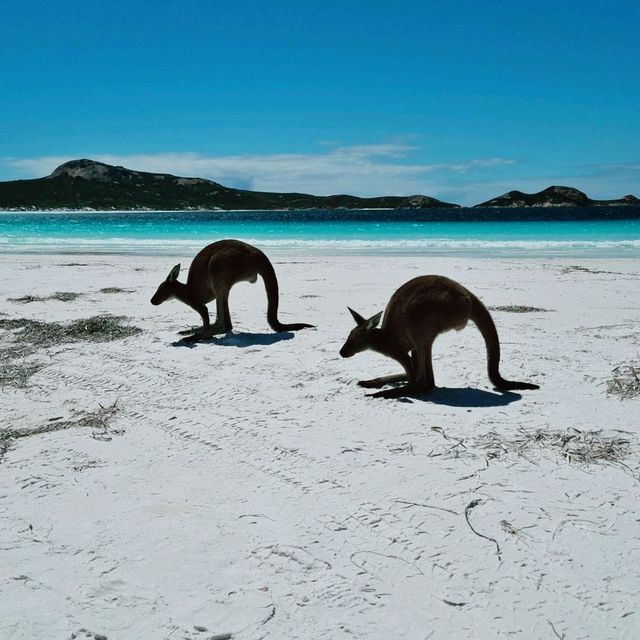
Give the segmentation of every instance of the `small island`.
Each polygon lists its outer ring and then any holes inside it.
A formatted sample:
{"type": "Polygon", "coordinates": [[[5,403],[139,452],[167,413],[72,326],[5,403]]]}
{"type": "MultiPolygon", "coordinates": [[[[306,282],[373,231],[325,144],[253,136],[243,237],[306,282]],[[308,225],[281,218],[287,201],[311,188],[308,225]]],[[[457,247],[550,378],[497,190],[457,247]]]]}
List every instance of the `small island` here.
{"type": "Polygon", "coordinates": [[[584,193],[575,188],[563,186],[551,186],[539,192],[530,194],[515,190],[474,206],[478,208],[488,207],[495,208],[551,207],[580,207],[603,206],[640,206],[640,199],[632,195],[627,195],[619,199],[611,200],[593,200],[584,193]]]}

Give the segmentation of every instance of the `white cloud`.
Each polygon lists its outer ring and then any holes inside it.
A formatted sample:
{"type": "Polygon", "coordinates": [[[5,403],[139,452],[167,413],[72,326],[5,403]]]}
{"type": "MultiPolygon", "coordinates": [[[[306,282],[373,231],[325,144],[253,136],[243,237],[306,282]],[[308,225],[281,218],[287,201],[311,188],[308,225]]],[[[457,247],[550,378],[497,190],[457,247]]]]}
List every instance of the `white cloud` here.
{"type": "MultiPolygon", "coordinates": [[[[409,156],[418,149],[408,144],[395,143],[348,146],[335,146],[316,154],[282,154],[209,156],[192,152],[178,153],[138,154],[119,155],[95,153],[83,156],[99,161],[138,170],[208,178],[229,186],[257,190],[283,192],[303,192],[323,195],[346,193],[363,196],[386,195],[409,195],[420,193],[445,199],[452,191],[452,185],[447,185],[447,177],[466,174],[512,164],[513,160],[501,158],[474,159],[462,162],[429,164],[412,162],[409,156]]],[[[50,174],[55,167],[73,158],[66,156],[46,156],[37,158],[4,158],[1,162],[11,177],[39,177],[50,174]]]]}

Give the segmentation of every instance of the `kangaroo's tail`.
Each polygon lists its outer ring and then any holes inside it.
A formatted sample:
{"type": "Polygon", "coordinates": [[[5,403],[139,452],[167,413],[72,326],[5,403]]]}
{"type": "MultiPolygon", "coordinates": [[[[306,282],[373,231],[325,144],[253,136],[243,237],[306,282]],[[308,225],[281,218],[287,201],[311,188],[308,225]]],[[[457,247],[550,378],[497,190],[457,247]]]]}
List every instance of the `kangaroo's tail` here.
{"type": "Polygon", "coordinates": [[[514,390],[539,389],[538,385],[529,383],[505,380],[500,374],[499,370],[500,354],[500,346],[498,334],[492,318],[489,312],[481,301],[471,293],[471,319],[477,326],[484,338],[487,352],[487,356],[488,376],[495,387],[501,390],[514,390]]]}
{"type": "Polygon", "coordinates": [[[304,323],[299,323],[283,324],[278,319],[279,291],[278,282],[275,272],[271,263],[265,254],[262,266],[258,271],[264,281],[267,297],[268,304],[267,311],[267,320],[270,326],[275,332],[294,331],[306,328],[311,328],[315,326],[304,323]]]}

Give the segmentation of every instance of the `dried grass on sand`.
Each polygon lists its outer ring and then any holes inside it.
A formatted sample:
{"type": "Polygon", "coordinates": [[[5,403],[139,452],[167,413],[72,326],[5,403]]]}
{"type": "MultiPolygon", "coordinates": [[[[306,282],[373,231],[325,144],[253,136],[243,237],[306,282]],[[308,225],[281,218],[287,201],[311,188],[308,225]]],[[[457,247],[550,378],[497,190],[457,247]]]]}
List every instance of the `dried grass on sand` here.
{"type": "Polygon", "coordinates": [[[628,365],[620,365],[613,370],[613,377],[607,383],[607,393],[617,395],[622,399],[630,399],[640,395],[640,367],[628,365]]]}
{"type": "Polygon", "coordinates": [[[31,376],[44,366],[34,361],[24,361],[41,348],[53,347],[68,343],[83,341],[96,342],[105,342],[124,338],[139,334],[143,330],[134,326],[123,324],[126,319],[122,316],[100,315],[74,321],[68,324],[42,321],[24,318],[13,319],[4,317],[0,318],[0,330],[10,331],[12,340],[0,346],[0,386],[24,387],[31,376]]]}
{"type": "Polygon", "coordinates": [[[507,436],[491,431],[475,439],[474,444],[485,451],[488,458],[497,458],[511,454],[527,458],[528,454],[544,451],[551,451],[565,458],[568,462],[588,465],[602,463],[621,463],[632,451],[632,434],[624,432],[614,432],[606,436],[601,430],[593,431],[584,431],[574,428],[566,430],[547,430],[539,429],[531,432],[521,428],[514,436],[507,436]]]}

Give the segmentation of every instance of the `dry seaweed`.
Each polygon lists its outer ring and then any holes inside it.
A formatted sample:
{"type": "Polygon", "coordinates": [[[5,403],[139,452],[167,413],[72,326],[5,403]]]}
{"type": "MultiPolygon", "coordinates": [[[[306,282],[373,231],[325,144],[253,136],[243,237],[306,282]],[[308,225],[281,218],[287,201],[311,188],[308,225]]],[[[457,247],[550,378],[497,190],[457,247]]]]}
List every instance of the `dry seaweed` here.
{"type": "Polygon", "coordinates": [[[53,418],[41,425],[30,429],[10,429],[0,430],[0,461],[16,440],[23,438],[74,428],[91,428],[93,437],[100,440],[111,440],[110,434],[123,433],[110,428],[110,422],[117,411],[116,402],[111,405],[104,407],[100,405],[97,411],[89,412],[83,411],[75,412],[73,417],[67,420],[63,420],[59,418],[53,418]]]}
{"type": "Polygon", "coordinates": [[[623,400],[630,399],[640,395],[640,367],[636,367],[629,365],[620,365],[613,370],[613,375],[611,379],[607,381],[607,393],[617,395],[623,400]]]}
{"type": "Polygon", "coordinates": [[[0,362],[0,387],[7,386],[22,388],[26,387],[29,380],[33,375],[43,368],[44,364],[35,363],[0,362]]]}
{"type": "Polygon", "coordinates": [[[528,431],[521,428],[515,436],[505,436],[493,431],[475,438],[474,444],[485,451],[488,458],[499,458],[506,455],[513,454],[529,459],[526,455],[534,452],[551,451],[565,458],[568,462],[589,465],[603,463],[621,464],[623,460],[632,453],[632,442],[628,434],[620,431],[607,436],[601,430],[587,431],[572,428],[564,431],[552,430],[542,430],[528,431]]]}
{"type": "Polygon", "coordinates": [[[492,306],[488,307],[489,310],[494,311],[517,313],[544,312],[549,312],[549,309],[540,308],[531,306],[519,305],[506,305],[502,306],[492,306]]]}
{"type": "Polygon", "coordinates": [[[24,362],[25,358],[35,353],[38,349],[81,341],[104,342],[120,339],[139,334],[143,330],[134,326],[123,324],[125,318],[121,316],[101,315],[64,324],[23,318],[0,318],[0,328],[9,331],[13,341],[0,345],[0,387],[4,386],[25,387],[30,377],[45,365],[35,362],[24,362]]]}
{"type": "Polygon", "coordinates": [[[45,300],[45,298],[39,296],[29,295],[25,295],[18,298],[10,298],[6,299],[10,302],[13,302],[22,304],[26,304],[34,302],[40,302],[45,300]]]}
{"type": "Polygon", "coordinates": [[[471,524],[469,516],[470,512],[477,506],[482,503],[482,499],[473,499],[465,508],[464,515],[467,523],[472,532],[476,535],[480,537],[488,540],[492,542],[496,545],[496,554],[499,561],[501,561],[501,550],[498,541],[494,538],[480,532],[471,524]]]}
{"type": "Polygon", "coordinates": [[[43,302],[51,300],[55,300],[64,302],[68,302],[76,300],[84,294],[74,292],[56,292],[50,296],[44,297],[31,295],[27,295],[17,298],[8,298],[8,301],[22,304],[26,304],[36,302],[43,302]]]}
{"type": "Polygon", "coordinates": [[[0,349],[0,364],[8,361],[27,357],[36,351],[33,346],[26,344],[19,344],[11,343],[7,345],[3,345],[0,349]]]}
{"type": "Polygon", "coordinates": [[[561,272],[564,274],[568,274],[574,272],[579,272],[591,274],[604,274],[619,275],[623,275],[623,273],[604,270],[600,270],[592,269],[582,266],[578,265],[570,265],[563,268],[561,272]]]}
{"type": "Polygon", "coordinates": [[[0,329],[8,329],[16,332],[15,337],[22,342],[37,346],[53,346],[65,343],[80,341],[103,342],[119,339],[139,334],[142,330],[137,327],[123,324],[125,317],[105,314],[84,319],[77,320],[67,324],[40,321],[26,318],[13,319],[0,318],[0,329]]]}
{"type": "Polygon", "coordinates": [[[45,299],[48,300],[56,300],[64,302],[74,301],[84,294],[74,292],[57,292],[45,299]]]}
{"type": "Polygon", "coordinates": [[[20,344],[10,343],[0,345],[0,388],[10,386],[18,388],[25,388],[30,378],[41,369],[44,365],[36,362],[25,362],[24,359],[33,354],[36,350],[33,346],[26,344],[20,344]]]}
{"type": "Polygon", "coordinates": [[[123,288],[117,287],[106,287],[99,290],[100,293],[107,294],[130,293],[134,292],[136,290],[134,289],[123,288]]]}

